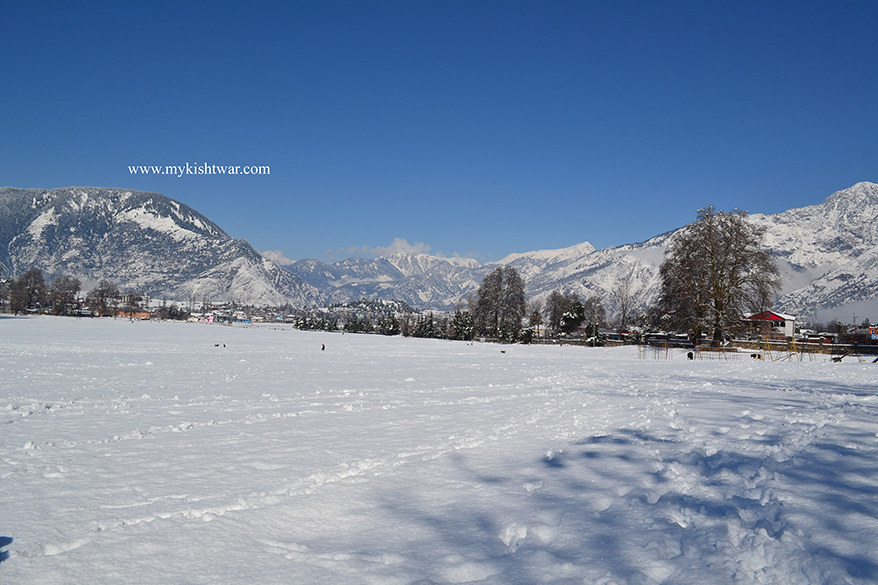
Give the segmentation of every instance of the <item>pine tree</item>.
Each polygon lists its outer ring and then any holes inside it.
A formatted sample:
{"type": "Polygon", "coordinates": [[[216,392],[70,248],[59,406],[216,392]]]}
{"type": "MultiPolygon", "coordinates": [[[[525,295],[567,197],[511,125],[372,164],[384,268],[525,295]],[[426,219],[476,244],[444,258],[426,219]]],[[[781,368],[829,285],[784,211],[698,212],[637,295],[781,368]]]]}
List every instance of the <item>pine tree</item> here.
{"type": "Polygon", "coordinates": [[[473,339],[475,330],[475,325],[471,314],[467,311],[456,311],[451,321],[448,334],[451,339],[468,341],[473,339]]]}

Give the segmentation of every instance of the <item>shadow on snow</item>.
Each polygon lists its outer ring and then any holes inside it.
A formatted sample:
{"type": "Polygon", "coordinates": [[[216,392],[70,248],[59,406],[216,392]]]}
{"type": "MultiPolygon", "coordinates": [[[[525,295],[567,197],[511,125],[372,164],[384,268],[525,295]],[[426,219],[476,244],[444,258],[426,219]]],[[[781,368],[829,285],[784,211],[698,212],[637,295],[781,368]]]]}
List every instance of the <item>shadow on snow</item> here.
{"type": "MultiPolygon", "coordinates": [[[[5,548],[13,542],[13,538],[4,536],[0,538],[0,549],[5,548]]],[[[9,557],[9,552],[4,550],[0,550],[0,562],[6,561],[9,557]]]]}
{"type": "MultiPolygon", "coordinates": [[[[383,506],[395,515],[404,516],[424,531],[418,538],[432,540],[435,556],[421,559],[424,568],[436,567],[444,557],[472,563],[482,582],[515,584],[623,580],[629,583],[779,582],[862,583],[878,581],[878,564],[870,545],[878,540],[878,461],[874,439],[853,426],[833,429],[833,443],[808,434],[804,439],[775,421],[775,432],[723,441],[709,430],[716,421],[702,421],[705,436],[723,445],[717,449],[702,448],[681,430],[668,430],[669,436],[657,436],[641,430],[621,428],[610,433],[582,439],[532,465],[527,476],[485,473],[460,454],[453,455],[454,476],[466,487],[449,496],[446,505],[418,501],[416,493],[395,493],[383,506]],[[521,485],[539,486],[524,494],[521,485]]],[[[411,554],[432,549],[421,544],[411,554]]]]}

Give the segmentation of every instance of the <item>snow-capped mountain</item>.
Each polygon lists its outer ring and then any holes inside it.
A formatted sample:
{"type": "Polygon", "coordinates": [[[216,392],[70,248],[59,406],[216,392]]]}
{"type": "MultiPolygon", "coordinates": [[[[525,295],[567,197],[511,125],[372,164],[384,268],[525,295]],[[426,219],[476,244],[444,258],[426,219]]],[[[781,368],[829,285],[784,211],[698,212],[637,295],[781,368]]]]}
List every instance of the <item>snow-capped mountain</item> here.
{"type": "Polygon", "coordinates": [[[186,299],[191,298],[261,304],[310,304],[321,298],[320,292],[263,257],[244,240],[232,238],[216,224],[189,207],[160,194],[121,189],[72,187],[51,190],[0,188],[0,259],[6,275],[17,274],[34,267],[40,268],[48,278],[68,274],[79,278],[86,287],[100,279],[108,279],[124,290],[131,289],[157,298],[186,299]]]}
{"type": "MultiPolygon", "coordinates": [[[[260,255],[244,240],[234,239],[200,213],[163,195],[119,189],[73,188],[49,190],[0,188],[0,263],[13,275],[37,266],[50,277],[69,273],[87,282],[106,277],[122,287],[175,298],[197,297],[257,304],[291,304],[302,307],[324,302],[348,302],[363,298],[398,299],[418,308],[448,310],[476,291],[485,274],[500,264],[514,266],[525,278],[528,297],[544,298],[555,289],[582,297],[599,296],[611,315],[625,296],[632,312],[641,311],[656,300],[660,285],[659,270],[667,243],[675,232],[662,234],[640,243],[598,250],[586,241],[568,248],[511,254],[497,262],[482,264],[473,259],[401,253],[374,259],[353,258],[330,264],[314,260],[297,260],[282,268],[260,255]]],[[[777,257],[784,286],[774,308],[807,317],[860,307],[878,311],[878,184],[861,183],[833,194],[820,204],[769,215],[753,214],[750,219],[766,228],[765,245],[777,257]]]]}
{"type": "Polygon", "coordinates": [[[390,256],[373,259],[350,258],[330,265],[316,260],[300,260],[284,267],[310,284],[324,291],[331,302],[346,302],[364,298],[397,299],[416,307],[444,309],[452,308],[469,292],[475,290],[490,267],[468,258],[447,258],[421,254],[396,253],[390,256]]]}
{"type": "MultiPolygon", "coordinates": [[[[435,257],[422,254],[400,255],[372,260],[357,259],[328,264],[313,260],[296,261],[287,268],[311,284],[326,291],[333,300],[344,301],[362,297],[399,298],[415,306],[447,309],[476,290],[484,275],[498,265],[514,266],[525,279],[529,297],[544,298],[553,290],[577,294],[582,298],[599,295],[611,315],[618,308],[620,296],[627,295],[629,307],[640,312],[657,299],[660,286],[659,270],[667,242],[674,235],[674,230],[640,243],[599,250],[586,242],[562,249],[510,254],[496,263],[481,264],[473,260],[435,257]]],[[[820,204],[770,215],[752,214],[750,220],[766,227],[765,245],[777,258],[783,281],[781,295],[776,304],[776,309],[812,317],[819,311],[839,310],[852,304],[867,302],[878,298],[878,184],[859,183],[850,188],[833,194],[820,204]]]]}
{"type": "Polygon", "coordinates": [[[528,297],[544,298],[557,289],[565,293],[576,293],[583,299],[597,294],[610,310],[616,306],[618,292],[626,283],[631,307],[647,306],[654,299],[659,287],[658,269],[663,259],[663,246],[670,234],[664,234],[644,243],[597,251],[588,241],[563,249],[511,254],[497,262],[482,264],[473,259],[440,257],[423,254],[400,254],[368,260],[350,259],[330,264],[314,260],[295,261],[285,267],[308,283],[324,291],[334,302],[346,302],[365,297],[372,298],[400,299],[416,307],[449,310],[475,292],[486,273],[501,265],[512,265],[525,278],[528,297]]]}
{"type": "Polygon", "coordinates": [[[878,184],[862,182],[842,191],[836,192],[820,204],[786,211],[775,215],[752,215],[753,220],[767,227],[766,245],[776,256],[784,278],[784,291],[777,304],[779,309],[790,313],[811,314],[815,311],[856,305],[878,298],[878,184]]]}

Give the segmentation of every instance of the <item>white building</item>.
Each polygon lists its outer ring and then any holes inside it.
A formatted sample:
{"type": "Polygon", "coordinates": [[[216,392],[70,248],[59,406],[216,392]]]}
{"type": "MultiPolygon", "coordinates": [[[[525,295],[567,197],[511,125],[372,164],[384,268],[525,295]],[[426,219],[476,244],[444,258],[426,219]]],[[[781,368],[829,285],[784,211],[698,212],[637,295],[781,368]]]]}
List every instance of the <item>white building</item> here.
{"type": "Polygon", "coordinates": [[[782,339],[793,338],[795,334],[795,316],[767,310],[757,314],[751,315],[744,319],[748,322],[750,331],[769,339],[782,339]]]}

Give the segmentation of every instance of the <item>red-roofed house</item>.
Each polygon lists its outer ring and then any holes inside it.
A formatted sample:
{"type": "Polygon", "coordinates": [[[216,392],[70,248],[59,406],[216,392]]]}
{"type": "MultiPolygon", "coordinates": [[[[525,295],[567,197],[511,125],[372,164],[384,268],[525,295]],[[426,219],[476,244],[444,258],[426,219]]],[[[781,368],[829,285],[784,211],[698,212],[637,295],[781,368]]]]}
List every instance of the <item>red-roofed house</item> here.
{"type": "Polygon", "coordinates": [[[795,334],[795,316],[767,310],[747,317],[744,319],[749,322],[749,330],[770,339],[783,339],[792,338],[795,334]]]}

